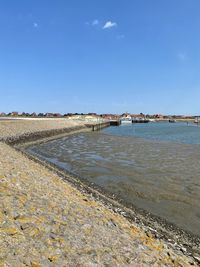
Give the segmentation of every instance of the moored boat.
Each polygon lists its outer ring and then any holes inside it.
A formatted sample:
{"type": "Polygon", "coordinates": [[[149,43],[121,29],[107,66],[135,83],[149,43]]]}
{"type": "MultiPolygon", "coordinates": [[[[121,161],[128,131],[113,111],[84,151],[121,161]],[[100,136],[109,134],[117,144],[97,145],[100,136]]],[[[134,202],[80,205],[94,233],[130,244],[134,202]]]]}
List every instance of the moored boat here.
{"type": "Polygon", "coordinates": [[[127,113],[122,114],[120,118],[121,123],[124,124],[128,124],[132,123],[132,119],[131,114],[130,114],[126,112],[127,113]]]}
{"type": "Polygon", "coordinates": [[[128,117],[124,117],[120,119],[121,123],[124,124],[128,124],[132,123],[132,119],[128,117]]]}
{"type": "Polygon", "coordinates": [[[132,121],[132,123],[148,123],[149,121],[149,119],[143,118],[133,118],[132,121]]]}

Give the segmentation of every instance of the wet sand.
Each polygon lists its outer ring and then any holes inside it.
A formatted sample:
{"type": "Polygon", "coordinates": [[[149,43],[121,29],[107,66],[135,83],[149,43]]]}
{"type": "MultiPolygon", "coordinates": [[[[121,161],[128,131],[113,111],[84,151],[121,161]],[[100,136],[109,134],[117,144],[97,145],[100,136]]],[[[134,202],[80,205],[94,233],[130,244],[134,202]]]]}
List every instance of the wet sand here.
{"type": "MultiPolygon", "coordinates": [[[[46,167],[30,159],[25,155],[14,148],[4,143],[8,137],[17,138],[31,133],[48,130],[62,129],[62,125],[58,126],[56,122],[49,124],[45,122],[42,126],[36,123],[35,126],[22,122],[18,125],[6,123],[2,126],[0,121],[1,140],[0,145],[0,196],[0,266],[187,266],[196,265],[194,260],[199,261],[199,253],[188,256],[182,255],[187,253],[187,248],[174,246],[170,240],[165,241],[156,236],[156,229],[152,229],[129,220],[123,217],[123,211],[113,209],[96,198],[94,193],[90,194],[83,188],[82,192],[76,189],[68,176],[69,182],[56,170],[46,167]]],[[[64,127],[72,127],[65,122],[64,127]]]]}
{"type": "Polygon", "coordinates": [[[41,144],[29,147],[28,152],[33,153],[54,164],[61,168],[74,173],[101,187],[112,195],[114,194],[125,202],[129,203],[147,211],[177,225],[182,229],[200,237],[200,222],[199,218],[200,202],[200,189],[199,172],[200,148],[198,145],[182,144],[148,140],[136,137],[125,137],[108,135],[101,132],[87,132],[62,138],[41,144]]]}

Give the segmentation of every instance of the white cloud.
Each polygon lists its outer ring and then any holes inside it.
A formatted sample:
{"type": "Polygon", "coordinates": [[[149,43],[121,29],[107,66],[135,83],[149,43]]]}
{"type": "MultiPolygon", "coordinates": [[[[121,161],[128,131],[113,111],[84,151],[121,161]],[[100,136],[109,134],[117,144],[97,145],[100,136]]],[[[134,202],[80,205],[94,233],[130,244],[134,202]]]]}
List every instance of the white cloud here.
{"type": "Polygon", "coordinates": [[[180,52],[177,54],[177,58],[181,61],[183,62],[184,61],[187,59],[186,53],[182,52],[180,52]]]}
{"type": "Polygon", "coordinates": [[[38,28],[38,23],[34,22],[33,25],[34,28],[38,28]]]}
{"type": "Polygon", "coordinates": [[[93,27],[94,26],[99,24],[99,22],[96,18],[92,23],[93,27]]]}
{"type": "Polygon", "coordinates": [[[103,29],[108,29],[113,27],[117,27],[117,23],[115,22],[107,21],[103,27],[103,29]]]}

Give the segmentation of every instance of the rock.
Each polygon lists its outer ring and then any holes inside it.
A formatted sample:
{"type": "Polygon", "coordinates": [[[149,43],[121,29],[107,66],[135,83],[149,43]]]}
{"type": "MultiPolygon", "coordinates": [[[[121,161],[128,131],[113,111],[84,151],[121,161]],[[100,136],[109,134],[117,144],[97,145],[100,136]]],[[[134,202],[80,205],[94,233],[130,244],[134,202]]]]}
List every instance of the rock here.
{"type": "Polygon", "coordinates": [[[183,246],[180,250],[184,253],[188,250],[184,247],[183,246]]]}
{"type": "Polygon", "coordinates": [[[199,265],[200,263],[200,256],[197,256],[195,255],[193,256],[195,260],[196,260],[199,265]]]}
{"type": "Polygon", "coordinates": [[[31,267],[42,267],[42,265],[40,263],[36,262],[31,262],[31,267]]]}
{"type": "Polygon", "coordinates": [[[58,261],[58,257],[56,256],[49,256],[48,259],[49,261],[54,263],[54,262],[58,261]]]}

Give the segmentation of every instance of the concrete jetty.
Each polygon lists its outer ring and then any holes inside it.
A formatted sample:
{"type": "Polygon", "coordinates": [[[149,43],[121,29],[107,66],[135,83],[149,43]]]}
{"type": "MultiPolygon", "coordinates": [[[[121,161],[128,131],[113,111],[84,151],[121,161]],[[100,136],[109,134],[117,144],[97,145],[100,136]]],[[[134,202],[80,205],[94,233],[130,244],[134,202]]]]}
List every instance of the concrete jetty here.
{"type": "Polygon", "coordinates": [[[88,122],[86,125],[87,127],[92,129],[92,131],[97,131],[110,126],[110,122],[108,121],[105,122],[95,123],[90,124],[92,123],[88,124],[88,122]]]}
{"type": "Polygon", "coordinates": [[[117,126],[121,125],[121,120],[110,120],[110,126],[117,126]]]}

